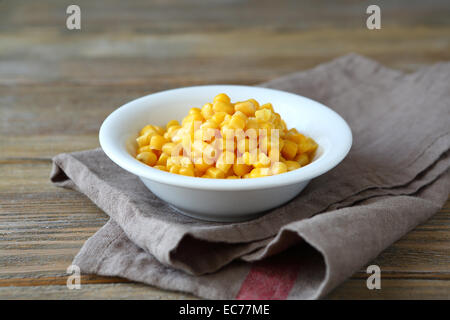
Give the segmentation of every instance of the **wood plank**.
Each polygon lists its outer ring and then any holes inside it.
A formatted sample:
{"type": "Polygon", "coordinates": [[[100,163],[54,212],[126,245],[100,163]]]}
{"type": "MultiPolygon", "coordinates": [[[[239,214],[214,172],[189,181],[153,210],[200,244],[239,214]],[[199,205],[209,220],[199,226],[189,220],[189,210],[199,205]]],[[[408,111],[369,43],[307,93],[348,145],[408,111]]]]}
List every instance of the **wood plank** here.
{"type": "Polygon", "coordinates": [[[140,284],[130,283],[114,283],[112,284],[90,284],[82,285],[79,290],[76,289],[70,290],[64,285],[27,286],[23,287],[0,287],[0,299],[6,299],[10,300],[17,299],[31,299],[35,300],[50,299],[54,300],[67,299],[146,299],[150,300],[187,299],[197,299],[191,295],[175,292],[163,291],[153,287],[140,284]]]}
{"type": "Polygon", "coordinates": [[[365,278],[361,280],[352,279],[345,282],[327,296],[327,299],[335,300],[336,299],[374,299],[378,300],[399,299],[450,299],[450,281],[446,280],[424,280],[402,279],[383,279],[383,276],[381,279],[381,290],[371,290],[367,289],[365,278]]]}
{"type": "MultiPolygon", "coordinates": [[[[312,28],[365,28],[366,8],[370,3],[363,1],[347,1],[343,3],[330,0],[322,0],[320,4],[312,0],[280,0],[275,4],[271,0],[201,1],[184,1],[176,0],[154,1],[136,0],[129,2],[114,0],[95,2],[87,0],[77,0],[77,4],[81,7],[83,17],[82,32],[102,32],[115,33],[132,30],[136,33],[152,32],[166,34],[178,32],[207,32],[221,30],[237,30],[254,29],[288,31],[293,30],[304,30],[312,28]]],[[[0,2],[0,28],[7,30],[36,28],[57,30],[69,34],[64,25],[67,3],[56,0],[33,2],[23,0],[0,2]]],[[[402,0],[404,1],[383,1],[378,3],[382,9],[383,25],[437,25],[448,24],[449,20],[448,14],[449,4],[447,0],[435,0],[431,2],[402,0]]]]}
{"type": "MultiPolygon", "coordinates": [[[[69,38],[66,34],[45,30],[39,32],[39,40],[29,30],[12,32],[0,37],[0,84],[7,85],[17,84],[30,85],[46,84],[39,98],[45,101],[54,97],[45,94],[45,90],[51,91],[54,86],[71,84],[75,97],[67,102],[76,102],[90,97],[99,85],[127,85],[131,89],[135,86],[146,86],[154,91],[181,86],[210,83],[237,83],[256,84],[292,72],[309,68],[349,52],[356,52],[375,59],[391,67],[407,70],[413,70],[436,61],[450,59],[449,26],[427,27],[392,26],[384,28],[379,32],[372,32],[364,28],[346,29],[310,29],[299,31],[279,32],[259,30],[241,30],[222,32],[170,34],[163,36],[151,33],[136,34],[135,32],[111,34],[95,34],[83,33],[69,38]],[[92,87],[81,95],[78,84],[88,84],[92,87]],[[31,59],[39,56],[45,56],[45,59],[31,59]]],[[[8,95],[2,98],[6,102],[15,98],[20,99],[20,95],[8,95]]],[[[121,93],[110,91],[115,97],[121,93]]],[[[126,90],[120,94],[125,99],[126,90]]]]}

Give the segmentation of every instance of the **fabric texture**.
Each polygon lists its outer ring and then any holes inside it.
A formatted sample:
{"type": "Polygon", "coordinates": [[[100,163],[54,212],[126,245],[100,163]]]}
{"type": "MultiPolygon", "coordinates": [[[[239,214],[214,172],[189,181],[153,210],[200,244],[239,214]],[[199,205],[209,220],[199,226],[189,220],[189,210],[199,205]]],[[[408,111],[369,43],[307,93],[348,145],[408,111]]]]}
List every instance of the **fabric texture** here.
{"type": "Polygon", "coordinates": [[[255,220],[237,223],[219,223],[200,221],[179,214],[149,191],[138,178],[117,166],[99,149],[63,154],[55,156],[51,179],[55,185],[81,191],[110,216],[110,221],[87,241],[73,261],[83,272],[122,277],[167,289],[189,292],[205,299],[316,299],[324,296],[414,227],[424,222],[443,206],[450,191],[449,167],[450,125],[450,63],[440,63],[409,74],[387,68],[371,60],[354,54],[350,54],[314,68],[279,78],[260,85],[299,94],[321,102],[338,112],[350,125],[354,139],[350,153],[336,168],[312,181],[296,199],[255,220]]]}

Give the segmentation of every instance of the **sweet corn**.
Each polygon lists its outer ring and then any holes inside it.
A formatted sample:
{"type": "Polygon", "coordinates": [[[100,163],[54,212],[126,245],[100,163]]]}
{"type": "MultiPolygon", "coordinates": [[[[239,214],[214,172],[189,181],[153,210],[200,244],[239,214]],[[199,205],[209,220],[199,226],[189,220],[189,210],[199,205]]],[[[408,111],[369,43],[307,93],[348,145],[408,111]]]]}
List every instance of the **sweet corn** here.
{"type": "Polygon", "coordinates": [[[219,101],[214,102],[213,106],[213,110],[216,112],[224,112],[231,115],[232,114],[234,113],[234,107],[229,103],[218,100],[219,101]]]}
{"type": "Polygon", "coordinates": [[[282,150],[281,148],[281,153],[286,159],[290,160],[294,159],[294,158],[297,153],[298,146],[297,145],[295,142],[289,140],[285,140],[284,143],[282,150]]]}
{"type": "Polygon", "coordinates": [[[247,116],[250,117],[254,116],[256,109],[255,104],[249,101],[245,101],[247,102],[236,103],[234,107],[234,108],[236,112],[239,111],[243,113],[247,116]]]}
{"type": "Polygon", "coordinates": [[[270,167],[271,174],[275,175],[287,172],[288,170],[288,169],[285,163],[281,162],[277,162],[273,164],[271,168],[270,167]]]}
{"type": "Polygon", "coordinates": [[[297,169],[301,167],[300,163],[296,161],[287,161],[285,162],[284,162],[287,167],[287,170],[290,171],[297,169]]]}
{"type": "Polygon", "coordinates": [[[221,179],[225,178],[225,173],[221,169],[213,167],[211,167],[206,171],[206,175],[211,178],[217,179],[221,179]]]}
{"type": "Polygon", "coordinates": [[[270,109],[265,108],[256,111],[255,114],[256,119],[260,121],[269,121],[271,118],[272,113],[270,109]]]}
{"type": "Polygon", "coordinates": [[[228,95],[221,93],[214,97],[212,103],[206,103],[200,108],[194,107],[190,108],[185,118],[180,122],[176,120],[170,120],[165,126],[147,125],[141,129],[136,140],[137,144],[136,159],[159,170],[192,177],[199,177],[215,179],[240,179],[264,177],[279,174],[297,169],[310,163],[318,147],[317,143],[312,139],[300,133],[294,128],[288,130],[286,124],[270,103],[260,104],[254,99],[233,103],[228,95]]]}
{"type": "Polygon", "coordinates": [[[157,160],[157,156],[153,152],[149,151],[150,152],[144,152],[140,153],[135,157],[139,160],[150,166],[154,166],[157,160]]]}
{"type": "Polygon", "coordinates": [[[308,164],[309,164],[310,161],[308,155],[306,154],[298,154],[295,158],[294,160],[298,162],[302,167],[308,164]]]}
{"type": "Polygon", "coordinates": [[[250,178],[255,178],[269,176],[271,173],[270,168],[255,168],[250,172],[249,177],[250,178]]]}
{"type": "Polygon", "coordinates": [[[155,135],[151,137],[149,146],[150,146],[151,149],[158,150],[162,150],[163,145],[167,142],[165,138],[163,136],[159,135],[155,135]]]}

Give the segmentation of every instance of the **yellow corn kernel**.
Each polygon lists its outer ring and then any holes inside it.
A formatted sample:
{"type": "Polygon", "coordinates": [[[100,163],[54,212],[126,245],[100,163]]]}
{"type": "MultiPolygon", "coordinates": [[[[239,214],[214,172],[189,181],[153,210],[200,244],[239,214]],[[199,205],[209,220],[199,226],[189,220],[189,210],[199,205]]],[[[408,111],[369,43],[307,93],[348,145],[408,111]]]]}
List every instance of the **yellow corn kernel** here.
{"type": "Polygon", "coordinates": [[[258,160],[254,165],[255,168],[258,168],[269,167],[271,163],[271,159],[265,154],[261,152],[261,153],[258,154],[258,160]]]}
{"type": "Polygon", "coordinates": [[[146,125],[140,132],[140,134],[141,136],[147,134],[145,133],[149,133],[153,134],[158,133],[155,128],[155,126],[151,125],[146,125]]]}
{"type": "Polygon", "coordinates": [[[298,154],[295,158],[294,160],[298,162],[302,167],[308,165],[310,161],[308,155],[303,153],[304,154],[298,154]]]}
{"type": "Polygon", "coordinates": [[[216,113],[212,116],[211,120],[215,121],[216,123],[221,124],[224,120],[224,119],[227,114],[228,113],[220,111],[218,112],[214,112],[216,113]]]}
{"type": "Polygon", "coordinates": [[[220,169],[215,167],[211,167],[206,171],[206,175],[211,178],[217,179],[221,179],[225,178],[225,172],[220,169]]]}
{"type": "Polygon", "coordinates": [[[288,169],[285,163],[281,162],[277,162],[272,165],[271,169],[270,169],[272,174],[275,175],[287,172],[288,170],[288,169]]]}
{"type": "Polygon", "coordinates": [[[184,168],[189,168],[194,169],[194,165],[189,157],[184,156],[180,156],[178,159],[178,165],[184,168]]]}
{"type": "Polygon", "coordinates": [[[180,166],[176,165],[172,165],[169,170],[170,173],[173,173],[178,174],[181,168],[180,166]]]}
{"type": "Polygon", "coordinates": [[[296,161],[286,161],[285,164],[287,166],[287,170],[290,171],[298,169],[301,167],[300,163],[296,161]]]}
{"type": "Polygon", "coordinates": [[[236,112],[239,111],[246,115],[248,117],[253,117],[255,113],[256,109],[255,105],[251,102],[249,101],[245,101],[247,102],[236,103],[234,107],[234,108],[236,112]]]}
{"type": "Polygon", "coordinates": [[[233,171],[235,175],[239,176],[243,176],[248,173],[252,170],[252,166],[250,165],[245,164],[241,164],[235,163],[237,164],[233,164],[233,171]]]}
{"type": "Polygon", "coordinates": [[[235,175],[231,175],[226,178],[227,179],[239,179],[239,177],[235,175]]]}
{"type": "Polygon", "coordinates": [[[163,165],[155,165],[153,168],[163,171],[167,171],[167,168],[163,165]]]}
{"type": "Polygon", "coordinates": [[[168,158],[170,157],[170,155],[165,153],[162,153],[159,157],[157,163],[157,165],[164,166],[166,166],[168,158]]]}
{"type": "Polygon", "coordinates": [[[203,115],[202,117],[201,113],[192,113],[194,114],[190,114],[183,119],[182,121],[182,125],[183,127],[190,126],[195,122],[203,122],[204,120],[203,115]]]}
{"type": "Polygon", "coordinates": [[[223,172],[227,173],[232,166],[234,162],[234,156],[235,158],[234,152],[223,152],[218,158],[216,162],[216,168],[218,168],[222,170],[223,172]]]}
{"type": "Polygon", "coordinates": [[[212,164],[208,164],[208,163],[202,161],[202,162],[197,163],[197,162],[194,163],[194,167],[195,171],[197,174],[197,176],[199,176],[204,173],[210,168],[212,167],[212,164]]]}
{"type": "Polygon", "coordinates": [[[180,175],[189,176],[193,176],[191,177],[195,176],[194,174],[194,170],[193,168],[181,167],[178,172],[180,175]]]}
{"type": "Polygon", "coordinates": [[[181,127],[180,125],[171,125],[167,130],[166,134],[167,134],[169,139],[171,139],[176,135],[178,131],[181,127]]]}
{"type": "Polygon", "coordinates": [[[201,113],[201,109],[197,108],[191,108],[188,113],[190,115],[196,114],[200,114],[201,113]]]}
{"type": "Polygon", "coordinates": [[[258,108],[259,110],[266,109],[267,109],[273,112],[274,111],[273,107],[271,103],[267,103],[262,105],[258,108]]]}
{"type": "Polygon", "coordinates": [[[236,116],[232,116],[230,120],[229,121],[229,127],[233,129],[244,129],[246,124],[246,120],[241,118],[242,117],[236,116]]]}
{"type": "Polygon", "coordinates": [[[157,157],[154,153],[150,151],[151,152],[145,152],[139,153],[136,157],[137,159],[146,164],[151,166],[155,165],[156,161],[157,161],[157,157]]]}
{"type": "Polygon", "coordinates": [[[231,101],[229,96],[223,93],[219,93],[221,94],[216,95],[213,100],[213,102],[220,101],[227,103],[231,103],[229,102],[231,101]]]}
{"type": "Polygon", "coordinates": [[[162,135],[165,133],[165,129],[163,127],[159,126],[153,126],[157,134],[162,135]]]}
{"type": "Polygon", "coordinates": [[[270,173],[270,168],[256,168],[252,170],[249,175],[249,178],[257,178],[262,177],[269,176],[271,172],[270,173]]]}
{"type": "Polygon", "coordinates": [[[269,152],[269,156],[268,156],[272,164],[273,163],[278,162],[278,161],[282,161],[281,158],[279,151],[275,149],[271,149],[269,152]]]}
{"type": "Polygon", "coordinates": [[[136,140],[137,143],[139,147],[142,147],[148,145],[150,141],[151,136],[152,135],[148,132],[143,135],[139,136],[136,140]]]}
{"type": "Polygon", "coordinates": [[[180,126],[179,122],[176,120],[170,120],[166,125],[166,127],[167,131],[170,127],[175,126],[180,126]]]}
{"type": "Polygon", "coordinates": [[[208,103],[204,105],[201,110],[201,113],[204,119],[208,120],[211,119],[214,114],[214,112],[213,107],[211,103],[208,103]]]}
{"type": "Polygon", "coordinates": [[[171,142],[168,142],[163,145],[161,150],[166,154],[170,156],[172,155],[172,151],[173,151],[175,147],[175,143],[171,142]]]}
{"type": "Polygon", "coordinates": [[[137,154],[144,152],[152,151],[150,147],[150,146],[147,145],[139,148],[138,149],[137,153],[139,153],[137,154]]]}
{"type": "Polygon", "coordinates": [[[243,139],[238,139],[237,144],[237,149],[239,152],[239,153],[243,154],[250,151],[249,148],[250,142],[251,141],[247,138],[243,139]]]}
{"type": "Polygon", "coordinates": [[[261,109],[256,111],[255,114],[256,119],[260,121],[270,121],[272,113],[270,109],[268,109],[264,108],[266,109],[261,109]]]}
{"type": "Polygon", "coordinates": [[[312,155],[316,150],[318,146],[316,142],[312,139],[308,137],[303,141],[298,144],[298,153],[307,153],[310,155],[312,155]]]}
{"type": "Polygon", "coordinates": [[[252,117],[250,117],[247,119],[246,128],[249,129],[255,129],[255,130],[259,129],[259,123],[256,118],[252,117]]]}
{"type": "Polygon", "coordinates": [[[299,144],[306,140],[306,137],[303,135],[299,133],[288,132],[286,136],[287,139],[296,143],[297,144],[299,144]]]}
{"type": "Polygon", "coordinates": [[[150,143],[149,145],[151,149],[158,150],[162,150],[163,145],[167,142],[165,138],[164,140],[164,137],[160,135],[155,135],[151,137],[150,143]]]}
{"type": "Polygon", "coordinates": [[[288,140],[284,140],[284,145],[281,151],[281,153],[287,160],[291,160],[294,159],[295,155],[297,154],[297,150],[298,148],[296,143],[292,141],[288,140]]]}
{"type": "Polygon", "coordinates": [[[213,110],[216,112],[224,112],[231,115],[232,114],[234,113],[234,107],[229,103],[221,101],[215,101],[213,105],[213,110]]]}
{"type": "Polygon", "coordinates": [[[251,102],[256,108],[259,108],[260,104],[255,99],[251,98],[252,99],[248,99],[247,102],[251,102]]]}
{"type": "MultiPolygon", "coordinates": [[[[257,162],[257,155],[255,152],[249,153],[250,152],[246,152],[242,155],[241,159],[237,159],[243,161],[241,162],[248,165],[252,165],[257,162]]],[[[238,163],[240,163],[239,160],[238,163]]]]}

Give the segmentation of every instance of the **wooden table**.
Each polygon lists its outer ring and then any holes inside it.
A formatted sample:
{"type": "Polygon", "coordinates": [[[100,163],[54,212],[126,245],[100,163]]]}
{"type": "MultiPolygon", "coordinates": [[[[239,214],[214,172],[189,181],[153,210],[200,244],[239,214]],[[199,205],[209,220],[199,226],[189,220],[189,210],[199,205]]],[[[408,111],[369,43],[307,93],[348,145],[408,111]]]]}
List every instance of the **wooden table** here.
{"type": "MultiPolygon", "coordinates": [[[[85,240],[107,221],[107,216],[80,193],[54,187],[48,180],[51,164],[51,157],[59,153],[98,147],[97,133],[102,120],[113,110],[125,102],[148,93],[181,86],[217,83],[255,84],[291,72],[308,68],[349,52],[357,52],[404,71],[412,71],[435,62],[450,59],[450,4],[447,0],[412,3],[406,0],[394,3],[379,1],[382,12],[382,30],[370,31],[365,26],[367,1],[207,1],[158,1],[149,4],[145,1],[75,1],[82,9],[82,31],[68,31],[65,26],[67,1],[15,1],[0,1],[0,299],[29,298],[125,298],[166,299],[193,298],[188,295],[170,292],[116,278],[83,276],[81,290],[67,290],[65,270],[85,240]]],[[[382,290],[369,291],[365,284],[367,276],[364,270],[359,271],[329,295],[330,299],[355,298],[450,298],[450,202],[425,224],[418,227],[389,248],[374,261],[382,270],[382,290]]]]}

